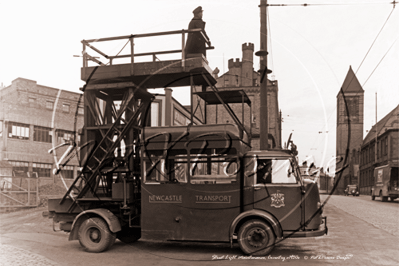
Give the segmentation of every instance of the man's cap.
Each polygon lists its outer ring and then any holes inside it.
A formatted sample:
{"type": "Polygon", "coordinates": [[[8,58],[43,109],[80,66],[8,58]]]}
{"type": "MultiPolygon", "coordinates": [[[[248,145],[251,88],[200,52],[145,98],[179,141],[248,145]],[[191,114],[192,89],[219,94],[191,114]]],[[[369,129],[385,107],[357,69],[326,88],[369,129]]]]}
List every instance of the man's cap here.
{"type": "Polygon", "coordinates": [[[199,13],[203,11],[201,6],[199,6],[193,10],[193,12],[194,14],[199,13]]]}

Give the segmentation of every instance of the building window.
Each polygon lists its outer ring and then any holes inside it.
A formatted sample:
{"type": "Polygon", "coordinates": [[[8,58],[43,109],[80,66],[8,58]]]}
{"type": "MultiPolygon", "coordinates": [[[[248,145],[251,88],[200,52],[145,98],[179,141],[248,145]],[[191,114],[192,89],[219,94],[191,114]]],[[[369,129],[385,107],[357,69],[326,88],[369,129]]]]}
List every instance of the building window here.
{"type": "Polygon", "coordinates": [[[67,166],[63,166],[62,169],[61,173],[63,177],[64,178],[69,179],[73,179],[74,175],[73,177],[73,166],[65,165],[67,166]]]}
{"type": "Polygon", "coordinates": [[[53,110],[54,106],[54,102],[52,101],[46,101],[46,108],[49,109],[53,110]]]}
{"type": "Polygon", "coordinates": [[[31,103],[35,103],[36,102],[36,98],[31,97],[30,96],[28,100],[30,104],[31,103]]]}
{"type": "Polygon", "coordinates": [[[151,127],[161,126],[160,123],[160,118],[159,114],[160,110],[159,111],[160,102],[152,102],[151,105],[151,127]]]}
{"type": "Polygon", "coordinates": [[[365,164],[364,163],[364,151],[361,151],[361,154],[360,161],[361,159],[360,164],[361,165],[365,164]]]}
{"type": "Polygon", "coordinates": [[[369,172],[371,180],[370,185],[374,185],[374,180],[375,182],[374,177],[373,170],[370,170],[369,172]]]}
{"type": "Polygon", "coordinates": [[[71,131],[61,130],[57,130],[57,144],[65,143],[66,142],[73,141],[73,139],[74,133],[71,131]]]}
{"type": "Polygon", "coordinates": [[[372,150],[373,150],[371,146],[369,146],[369,163],[373,161],[373,157],[372,150]]]}
{"type": "Polygon", "coordinates": [[[78,107],[78,113],[79,115],[83,115],[84,113],[84,108],[82,107],[78,107]]]}
{"type": "Polygon", "coordinates": [[[229,82],[229,78],[226,74],[225,79],[225,87],[229,86],[230,85],[229,82]]]}
{"type": "Polygon", "coordinates": [[[384,142],[384,155],[387,155],[388,153],[388,139],[389,138],[385,137],[384,142]]]}
{"type": "Polygon", "coordinates": [[[0,120],[0,137],[4,136],[3,135],[3,121],[0,120]]]}
{"type": "Polygon", "coordinates": [[[51,174],[52,164],[42,163],[33,163],[32,168],[33,172],[36,172],[38,175],[38,177],[51,177],[51,174]]]}
{"type": "Polygon", "coordinates": [[[29,164],[28,162],[20,161],[8,161],[13,167],[13,172],[14,176],[21,177],[25,177],[28,175],[26,174],[29,170],[29,164]]]}
{"type": "Polygon", "coordinates": [[[11,122],[9,123],[8,132],[9,136],[7,137],[12,138],[28,140],[29,138],[29,125],[20,123],[11,122]]]}
{"type": "Polygon", "coordinates": [[[380,150],[381,145],[381,141],[377,142],[377,152],[376,156],[377,154],[377,159],[381,158],[380,157],[381,149],[380,150]]]}
{"type": "Polygon", "coordinates": [[[68,113],[70,112],[70,105],[68,104],[63,104],[62,107],[63,112],[68,113]]]}
{"type": "Polygon", "coordinates": [[[43,142],[52,143],[52,133],[51,128],[42,127],[38,126],[34,126],[34,141],[43,142]]]}

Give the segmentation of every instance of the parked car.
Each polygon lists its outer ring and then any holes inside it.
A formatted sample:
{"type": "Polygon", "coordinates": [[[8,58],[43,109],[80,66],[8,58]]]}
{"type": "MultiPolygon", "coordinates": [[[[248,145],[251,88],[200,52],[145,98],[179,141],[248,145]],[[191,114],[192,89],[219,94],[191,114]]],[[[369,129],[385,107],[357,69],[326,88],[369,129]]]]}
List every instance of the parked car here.
{"type": "Polygon", "coordinates": [[[345,196],[351,195],[355,196],[359,196],[360,195],[359,190],[357,185],[348,185],[344,192],[345,194],[345,196]]]}

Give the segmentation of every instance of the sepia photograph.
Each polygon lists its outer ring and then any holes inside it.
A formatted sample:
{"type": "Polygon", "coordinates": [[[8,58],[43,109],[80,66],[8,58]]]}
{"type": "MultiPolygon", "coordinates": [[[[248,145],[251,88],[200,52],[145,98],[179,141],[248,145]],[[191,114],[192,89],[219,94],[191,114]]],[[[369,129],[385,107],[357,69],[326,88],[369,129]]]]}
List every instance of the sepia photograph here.
{"type": "Polygon", "coordinates": [[[0,150],[0,266],[144,265],[399,265],[399,2],[395,0],[162,0],[69,1],[29,0],[0,1],[0,150]]]}

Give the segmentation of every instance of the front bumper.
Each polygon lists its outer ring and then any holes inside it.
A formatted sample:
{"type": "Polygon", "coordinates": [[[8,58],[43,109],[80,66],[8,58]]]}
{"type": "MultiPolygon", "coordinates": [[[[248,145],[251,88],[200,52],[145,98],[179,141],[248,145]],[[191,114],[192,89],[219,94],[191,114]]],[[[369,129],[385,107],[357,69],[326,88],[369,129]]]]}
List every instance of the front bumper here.
{"type": "Polygon", "coordinates": [[[322,236],[328,233],[327,221],[327,217],[322,217],[322,222],[317,230],[307,231],[284,231],[283,233],[283,237],[290,237],[294,238],[307,237],[315,237],[322,236]]]}

